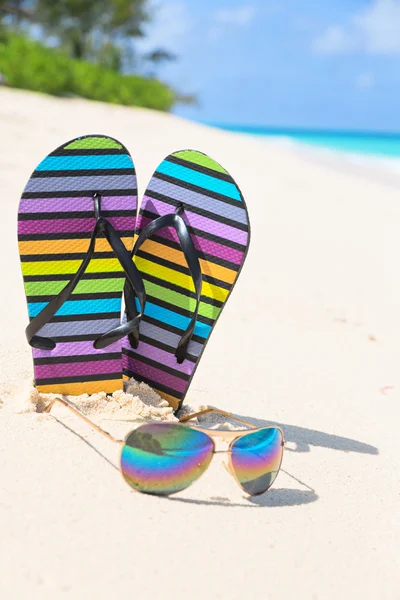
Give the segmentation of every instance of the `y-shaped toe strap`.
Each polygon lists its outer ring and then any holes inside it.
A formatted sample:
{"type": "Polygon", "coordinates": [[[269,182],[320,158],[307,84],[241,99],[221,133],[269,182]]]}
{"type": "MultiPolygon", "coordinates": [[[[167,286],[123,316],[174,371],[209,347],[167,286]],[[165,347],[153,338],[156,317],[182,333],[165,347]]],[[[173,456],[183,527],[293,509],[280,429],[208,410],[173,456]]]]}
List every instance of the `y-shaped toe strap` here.
{"type": "Polygon", "coordinates": [[[129,321],[103,334],[96,339],[93,345],[97,350],[108,346],[129,334],[137,328],[143,313],[146,299],[145,290],[139,271],[132,261],[130,253],[126,249],[114,228],[108,220],[101,216],[100,204],[101,198],[99,194],[94,194],[94,202],[96,223],[91,236],[89,248],[77,273],[58,295],[53,298],[46,306],[30,323],[26,329],[26,336],[29,344],[38,349],[51,350],[56,347],[56,343],[50,338],[36,335],[52,318],[71,295],[85,272],[94,254],[96,240],[99,234],[104,234],[110,244],[126,275],[126,286],[132,290],[139,300],[141,312],[129,321]]]}
{"type": "MultiPolygon", "coordinates": [[[[175,355],[178,363],[182,363],[186,357],[188,346],[193,335],[197,319],[200,302],[202,287],[202,276],[201,269],[197,253],[185,222],[182,218],[183,206],[179,206],[174,213],[156,218],[143,229],[139,235],[132,251],[133,256],[136,254],[144,242],[161,229],[172,226],[176,231],[194,284],[196,297],[196,306],[189,324],[187,328],[179,342],[175,355]]],[[[134,291],[129,286],[125,286],[125,301],[127,309],[128,318],[132,318],[135,313],[134,291]]],[[[128,337],[133,348],[137,347],[139,340],[139,332],[135,328],[128,337]]]]}

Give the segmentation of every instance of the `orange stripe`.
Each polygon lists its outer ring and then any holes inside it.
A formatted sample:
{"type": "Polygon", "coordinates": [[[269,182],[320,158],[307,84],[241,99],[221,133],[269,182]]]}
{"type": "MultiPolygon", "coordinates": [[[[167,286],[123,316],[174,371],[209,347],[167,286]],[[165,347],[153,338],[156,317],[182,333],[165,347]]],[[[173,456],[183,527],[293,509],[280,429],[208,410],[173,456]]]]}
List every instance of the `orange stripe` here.
{"type": "Polygon", "coordinates": [[[78,396],[82,394],[92,394],[102,392],[109,394],[113,393],[114,391],[121,390],[123,386],[123,382],[122,379],[111,380],[93,381],[70,383],[63,383],[47,385],[40,385],[36,386],[39,392],[47,394],[50,393],[57,394],[78,396]]]}
{"type": "MultiPolygon", "coordinates": [[[[169,405],[175,410],[178,408],[180,401],[178,398],[174,397],[163,392],[155,388],[151,388],[164,399],[168,401],[169,405]]],[[[131,378],[129,376],[123,375],[123,379],[126,381],[130,381],[131,378]]]]}
{"type": "MultiPolygon", "coordinates": [[[[154,256],[157,256],[172,263],[187,267],[187,264],[183,252],[169,247],[163,244],[162,244],[149,240],[142,245],[142,250],[154,256]]],[[[233,284],[237,276],[237,272],[200,258],[200,263],[203,274],[227,283],[233,284]]]]}
{"type": "MultiPolygon", "coordinates": [[[[89,239],[64,239],[59,240],[23,241],[19,242],[19,250],[21,255],[61,254],[76,253],[85,253],[88,249],[90,241],[89,239]]],[[[101,238],[96,240],[95,252],[112,252],[112,249],[106,239],[101,238]]],[[[131,251],[133,244],[133,238],[121,238],[127,250],[131,251]]]]}
{"type": "Polygon", "coordinates": [[[151,388],[164,399],[168,401],[169,405],[175,410],[178,408],[180,400],[177,398],[167,394],[155,388],[151,388]]]}

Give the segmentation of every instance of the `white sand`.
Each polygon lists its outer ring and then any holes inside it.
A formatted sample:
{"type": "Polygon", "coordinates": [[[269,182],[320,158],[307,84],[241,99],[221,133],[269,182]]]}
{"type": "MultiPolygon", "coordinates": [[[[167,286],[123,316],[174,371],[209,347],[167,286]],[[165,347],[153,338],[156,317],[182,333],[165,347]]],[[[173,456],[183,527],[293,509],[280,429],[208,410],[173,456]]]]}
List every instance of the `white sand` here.
{"type": "MultiPolygon", "coordinates": [[[[105,598],[168,599],[286,599],[307,600],[368,599],[392,600],[400,597],[399,567],[400,347],[400,195],[394,175],[386,180],[359,167],[355,171],[295,149],[213,130],[166,115],[75,100],[60,100],[12,90],[0,90],[0,187],[2,195],[2,292],[0,298],[2,407],[0,411],[0,598],[5,599],[105,598]],[[141,192],[159,161],[171,151],[191,147],[207,152],[222,163],[239,182],[248,203],[252,225],[252,245],[244,271],[207,348],[188,395],[188,403],[216,405],[258,423],[280,422],[289,441],[282,471],[272,491],[258,498],[246,498],[217,459],[203,478],[185,492],[167,500],[134,493],[117,472],[118,449],[59,407],[53,415],[15,414],[27,394],[32,374],[30,350],[23,339],[27,316],[16,245],[16,216],[18,200],[26,179],[43,156],[68,139],[87,133],[105,133],[119,138],[129,147],[137,166],[141,192]]],[[[97,418],[113,433],[130,426],[100,413],[97,418]]]]}

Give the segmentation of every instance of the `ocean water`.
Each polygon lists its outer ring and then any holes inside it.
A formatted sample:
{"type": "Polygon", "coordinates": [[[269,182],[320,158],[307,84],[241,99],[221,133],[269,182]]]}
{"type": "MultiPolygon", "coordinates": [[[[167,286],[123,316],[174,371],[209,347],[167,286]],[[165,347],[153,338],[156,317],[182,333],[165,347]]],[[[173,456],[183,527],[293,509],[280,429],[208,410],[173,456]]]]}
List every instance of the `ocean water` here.
{"type": "Polygon", "coordinates": [[[319,131],[284,128],[272,128],[237,126],[213,124],[215,126],[225,130],[252,135],[259,137],[284,139],[288,139],[304,145],[323,148],[358,155],[381,157],[400,159],[400,133],[353,132],[351,131],[319,131]]]}

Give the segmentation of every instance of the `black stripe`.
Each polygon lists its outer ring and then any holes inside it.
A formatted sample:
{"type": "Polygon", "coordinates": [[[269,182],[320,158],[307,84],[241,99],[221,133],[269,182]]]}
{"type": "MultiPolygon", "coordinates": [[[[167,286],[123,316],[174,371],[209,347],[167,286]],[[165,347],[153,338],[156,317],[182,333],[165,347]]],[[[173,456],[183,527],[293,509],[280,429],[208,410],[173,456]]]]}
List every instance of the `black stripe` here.
{"type": "Polygon", "coordinates": [[[218,193],[214,192],[202,187],[194,185],[167,175],[161,173],[157,171],[152,176],[156,178],[178,186],[184,189],[200,193],[208,197],[213,198],[220,201],[233,206],[241,206],[241,200],[235,200],[231,198],[218,193]]]}
{"type": "MultiPolygon", "coordinates": [[[[167,352],[171,354],[174,354],[176,350],[176,346],[175,348],[157,340],[146,336],[140,331],[140,342],[142,342],[167,352]]],[[[122,353],[132,358],[136,358],[135,350],[131,350],[127,348],[122,348],[122,353]]],[[[198,361],[197,357],[188,353],[184,359],[194,363],[198,361]]]]}
{"type": "MultiPolygon", "coordinates": [[[[88,239],[90,240],[92,232],[56,232],[58,233],[26,234],[18,234],[18,241],[40,241],[44,240],[46,241],[59,240],[84,239],[88,239]]],[[[133,237],[133,230],[117,230],[120,237],[133,237]]],[[[99,235],[99,239],[105,237],[99,235]]]]}
{"type": "Polygon", "coordinates": [[[98,193],[104,196],[132,196],[137,195],[137,189],[116,189],[104,190],[95,188],[94,190],[69,190],[61,191],[23,192],[21,199],[54,198],[67,198],[72,197],[76,198],[83,197],[91,197],[94,193],[98,193]]]}
{"type": "MultiPolygon", "coordinates": [[[[120,319],[120,313],[116,312],[102,312],[104,313],[77,315],[63,315],[59,316],[57,315],[53,316],[49,322],[50,323],[72,322],[85,321],[101,320],[105,319],[109,320],[114,319],[120,319]]],[[[32,321],[34,317],[29,319],[32,321]]]]}
{"type": "Polygon", "coordinates": [[[158,369],[159,370],[174,376],[185,381],[189,381],[192,376],[178,371],[165,365],[143,356],[136,354],[135,353],[133,357],[135,361],[140,362],[158,369]]]}
{"type": "Polygon", "coordinates": [[[214,177],[214,178],[223,180],[229,183],[236,185],[235,181],[232,178],[228,173],[223,173],[193,162],[171,155],[166,158],[164,162],[169,162],[177,164],[195,171],[214,177]]]}
{"type": "MultiPolygon", "coordinates": [[[[190,276],[190,272],[188,268],[166,260],[153,254],[149,254],[141,250],[139,250],[136,255],[158,265],[164,266],[170,269],[181,273],[190,276]]],[[[202,277],[203,281],[220,287],[229,291],[233,285],[202,273],[202,277]]],[[[141,271],[142,277],[146,275],[141,271]]]]}
{"type": "MultiPolygon", "coordinates": [[[[200,258],[207,261],[227,268],[237,272],[240,270],[241,266],[231,262],[212,255],[198,252],[200,258]]],[[[178,242],[164,238],[158,237],[155,234],[151,239],[156,242],[182,252],[182,248],[178,242]]]]}
{"type": "Polygon", "coordinates": [[[117,360],[121,358],[121,353],[111,353],[107,354],[80,355],[71,356],[38,358],[34,358],[34,365],[60,364],[74,363],[77,364],[87,362],[99,362],[107,360],[117,360]]]}
{"type": "MultiPolygon", "coordinates": [[[[122,297],[122,292],[96,292],[89,294],[72,294],[69,300],[98,300],[107,299],[118,298],[122,297]]],[[[27,302],[50,302],[57,294],[47,295],[27,296],[27,302]]]]}
{"type": "MultiPolygon", "coordinates": [[[[30,262],[53,261],[78,260],[82,260],[86,257],[86,253],[61,253],[57,254],[45,254],[25,255],[21,255],[20,258],[21,262],[30,262]]],[[[115,252],[95,252],[91,260],[100,259],[109,259],[116,258],[115,252]]]]}
{"type": "Polygon", "coordinates": [[[101,148],[95,149],[71,149],[67,150],[60,148],[47,155],[50,156],[80,156],[103,155],[117,155],[126,154],[130,156],[128,152],[125,148],[117,149],[116,148],[110,149],[105,149],[101,148]]]}
{"type": "MultiPolygon", "coordinates": [[[[59,275],[24,275],[24,282],[30,282],[63,281],[67,283],[71,280],[74,274],[63,274],[59,275]]],[[[113,272],[109,273],[86,273],[82,275],[82,280],[98,279],[115,278],[115,279],[124,277],[124,274],[121,272],[113,272]]]]}
{"type": "MultiPolygon", "coordinates": [[[[183,335],[184,331],[180,329],[158,320],[147,316],[148,315],[143,315],[142,320],[158,327],[159,328],[181,336],[183,335]]],[[[197,335],[193,335],[192,340],[197,342],[202,345],[204,345],[208,338],[203,338],[197,335]]]]}
{"type": "MultiPolygon", "coordinates": [[[[215,242],[221,245],[225,246],[244,252],[247,250],[247,246],[238,243],[219,236],[216,236],[207,232],[194,228],[188,224],[188,229],[191,235],[211,241],[215,242]]],[[[144,210],[140,210],[141,216],[145,217],[151,220],[151,221],[159,217],[159,215],[144,210]]],[[[203,258],[203,254],[200,250],[196,249],[197,252],[200,257],[203,258]]],[[[159,239],[159,236],[154,235],[151,239],[159,239]]],[[[161,237],[161,241],[165,239],[161,237]]]]}
{"type": "Polygon", "coordinates": [[[121,379],[121,372],[117,373],[105,374],[85,375],[66,377],[53,378],[35,379],[35,386],[67,383],[87,383],[95,381],[112,380],[121,379]]]}
{"type": "Polygon", "coordinates": [[[133,167],[128,167],[124,168],[104,169],[86,169],[62,170],[34,171],[30,178],[44,178],[61,177],[65,178],[97,176],[127,175],[134,175],[133,167]]]}
{"type": "MultiPolygon", "coordinates": [[[[153,296],[147,295],[147,299],[156,305],[167,309],[173,312],[189,318],[192,318],[193,312],[189,310],[184,309],[173,304],[171,304],[153,296]]],[[[196,321],[206,324],[212,327],[214,324],[215,320],[203,316],[198,315],[196,321]]]]}
{"type": "MultiPolygon", "coordinates": [[[[66,220],[73,221],[93,218],[93,228],[95,223],[95,216],[93,211],[75,211],[73,212],[57,212],[25,213],[20,213],[18,216],[18,221],[47,220],[66,220]]],[[[135,218],[135,215],[132,210],[118,210],[113,211],[102,211],[101,215],[105,218],[130,217],[135,218]]]]}
{"type": "Polygon", "coordinates": [[[158,390],[176,398],[177,400],[181,400],[184,396],[184,393],[179,392],[157,382],[133,372],[123,368],[123,374],[131,378],[132,377],[138,382],[144,382],[152,388],[158,389],[158,390]]]}
{"type": "MultiPolygon", "coordinates": [[[[144,273],[141,273],[143,280],[151,282],[166,288],[168,289],[195,299],[196,297],[195,293],[180,287],[177,285],[144,273]]],[[[225,303],[223,302],[207,296],[201,296],[201,301],[207,304],[218,307],[222,307],[225,303]]]]}
{"type": "MultiPolygon", "coordinates": [[[[217,214],[198,207],[183,203],[182,201],[148,189],[146,192],[147,197],[167,203],[174,207],[184,204],[185,209],[186,210],[216,221],[223,223],[230,226],[244,231],[248,231],[248,225],[226,217],[217,214]]],[[[240,207],[243,211],[246,215],[244,207],[240,207]]]]}

